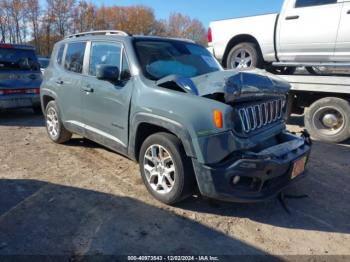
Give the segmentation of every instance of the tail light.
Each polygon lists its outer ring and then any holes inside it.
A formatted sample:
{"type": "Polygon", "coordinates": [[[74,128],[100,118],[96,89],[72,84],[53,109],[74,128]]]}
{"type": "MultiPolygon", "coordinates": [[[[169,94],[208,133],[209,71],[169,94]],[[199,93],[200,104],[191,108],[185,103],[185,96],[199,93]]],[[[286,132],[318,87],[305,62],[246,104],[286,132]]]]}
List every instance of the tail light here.
{"type": "Polygon", "coordinates": [[[0,95],[8,95],[25,94],[40,94],[40,88],[33,88],[29,89],[6,89],[0,90],[0,95]]]}
{"type": "Polygon", "coordinates": [[[0,48],[6,49],[10,49],[13,48],[13,45],[9,44],[0,44],[0,48]]]}
{"type": "Polygon", "coordinates": [[[211,43],[212,41],[212,31],[210,27],[208,30],[208,36],[207,34],[208,39],[208,42],[211,43]]]}

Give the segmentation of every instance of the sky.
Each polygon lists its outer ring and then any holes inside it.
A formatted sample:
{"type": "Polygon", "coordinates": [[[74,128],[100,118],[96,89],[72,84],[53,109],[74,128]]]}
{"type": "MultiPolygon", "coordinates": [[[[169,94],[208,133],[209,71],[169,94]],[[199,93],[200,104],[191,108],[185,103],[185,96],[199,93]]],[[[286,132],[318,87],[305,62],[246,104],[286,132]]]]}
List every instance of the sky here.
{"type": "Polygon", "coordinates": [[[107,6],[116,5],[124,6],[140,4],[148,6],[154,9],[155,14],[157,18],[168,18],[170,13],[175,12],[179,12],[188,15],[192,18],[196,18],[202,22],[205,27],[208,27],[210,21],[230,18],[277,12],[279,12],[283,2],[283,0],[92,0],[97,6],[101,6],[103,4],[107,6]]]}

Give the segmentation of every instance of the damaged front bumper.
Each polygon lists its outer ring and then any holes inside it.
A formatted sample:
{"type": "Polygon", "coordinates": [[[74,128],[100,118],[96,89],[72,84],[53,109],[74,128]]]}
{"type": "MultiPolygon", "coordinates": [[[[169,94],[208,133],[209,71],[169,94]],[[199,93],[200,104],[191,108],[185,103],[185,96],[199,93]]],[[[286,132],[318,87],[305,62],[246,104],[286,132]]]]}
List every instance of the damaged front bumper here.
{"type": "Polygon", "coordinates": [[[211,165],[200,164],[196,159],[192,159],[199,189],[202,195],[209,198],[235,202],[254,202],[263,201],[268,199],[274,197],[289,185],[305,177],[306,173],[302,170],[295,176],[295,169],[297,161],[300,170],[300,162],[306,165],[311,149],[311,142],[307,134],[300,137],[287,132],[283,132],[277,136],[278,144],[262,150],[259,152],[242,152],[239,154],[235,154],[219,164],[211,165]]]}

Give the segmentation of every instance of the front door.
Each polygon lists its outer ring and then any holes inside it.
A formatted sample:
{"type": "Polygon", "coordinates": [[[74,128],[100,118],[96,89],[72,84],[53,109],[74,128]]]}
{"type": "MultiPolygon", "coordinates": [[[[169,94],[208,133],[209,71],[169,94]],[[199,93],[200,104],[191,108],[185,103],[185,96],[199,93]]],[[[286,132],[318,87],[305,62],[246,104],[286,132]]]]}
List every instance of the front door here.
{"type": "Polygon", "coordinates": [[[339,26],[338,35],[335,51],[335,61],[340,62],[350,62],[350,0],[344,0],[343,6],[341,14],[341,18],[339,26]]]}
{"type": "Polygon", "coordinates": [[[83,121],[86,126],[87,137],[89,137],[96,141],[106,144],[120,151],[126,150],[128,142],[128,126],[129,108],[133,86],[133,79],[131,78],[127,59],[122,44],[115,42],[103,42],[98,41],[90,43],[90,52],[88,70],[88,76],[85,77],[83,85],[82,110],[83,121]],[[96,69],[98,65],[103,65],[118,66],[120,73],[119,80],[115,82],[96,79],[96,69]]]}
{"type": "Polygon", "coordinates": [[[280,16],[279,21],[277,40],[278,56],[281,61],[317,62],[323,62],[332,61],[340,18],[342,7],[341,0],[297,0],[293,1],[286,1],[282,12],[280,16]]]}

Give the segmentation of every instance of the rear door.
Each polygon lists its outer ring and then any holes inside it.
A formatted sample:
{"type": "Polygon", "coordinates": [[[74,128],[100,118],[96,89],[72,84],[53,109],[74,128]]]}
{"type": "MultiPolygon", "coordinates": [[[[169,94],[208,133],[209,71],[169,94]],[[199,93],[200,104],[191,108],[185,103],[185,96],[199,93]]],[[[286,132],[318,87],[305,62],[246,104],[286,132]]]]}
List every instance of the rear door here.
{"type": "MultiPolygon", "coordinates": [[[[33,48],[23,46],[22,48],[14,45],[4,44],[0,44],[0,98],[9,98],[14,99],[17,97],[22,99],[22,103],[25,103],[24,97],[39,96],[39,90],[42,79],[42,77],[35,52],[33,48]]],[[[23,104],[20,106],[31,106],[32,102],[28,98],[28,105],[23,104]]]]}
{"type": "Polygon", "coordinates": [[[83,116],[83,120],[86,125],[87,136],[103,144],[107,144],[112,147],[121,152],[125,151],[128,143],[128,130],[129,108],[133,86],[132,78],[131,80],[127,57],[122,44],[118,42],[100,41],[91,41],[89,49],[90,49],[89,62],[87,66],[87,76],[84,76],[83,90],[82,100],[83,108],[82,112],[83,116]],[[120,70],[120,76],[119,81],[114,82],[96,79],[96,67],[101,64],[106,65],[117,66],[120,70]]]}
{"type": "Polygon", "coordinates": [[[279,19],[278,32],[278,46],[278,57],[281,61],[322,62],[331,61],[333,58],[338,29],[342,8],[342,0],[292,0],[286,1],[279,19]]]}
{"type": "Polygon", "coordinates": [[[67,44],[64,57],[59,68],[50,75],[52,84],[55,85],[57,91],[59,107],[61,111],[63,121],[73,125],[73,127],[78,128],[78,133],[81,133],[82,124],[81,107],[82,106],[81,99],[82,93],[81,89],[82,83],[82,73],[86,46],[86,42],[71,42],[67,44]]]}
{"type": "Polygon", "coordinates": [[[337,41],[335,51],[334,60],[338,62],[350,62],[350,0],[344,0],[339,27],[337,41]]]}

